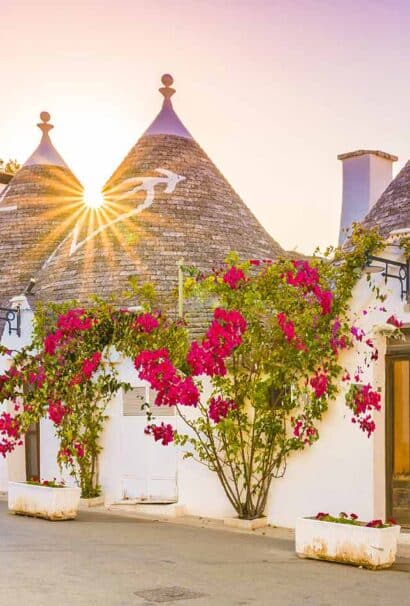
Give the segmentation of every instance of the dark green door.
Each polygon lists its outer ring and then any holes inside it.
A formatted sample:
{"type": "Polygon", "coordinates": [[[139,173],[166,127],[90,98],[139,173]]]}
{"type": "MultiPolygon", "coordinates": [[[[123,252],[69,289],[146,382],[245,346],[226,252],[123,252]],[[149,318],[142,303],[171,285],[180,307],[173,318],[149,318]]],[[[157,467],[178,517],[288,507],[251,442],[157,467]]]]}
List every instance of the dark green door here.
{"type": "Polygon", "coordinates": [[[32,423],[30,426],[25,436],[25,449],[26,471],[26,479],[29,480],[36,478],[40,479],[40,436],[39,423],[32,423]]]}

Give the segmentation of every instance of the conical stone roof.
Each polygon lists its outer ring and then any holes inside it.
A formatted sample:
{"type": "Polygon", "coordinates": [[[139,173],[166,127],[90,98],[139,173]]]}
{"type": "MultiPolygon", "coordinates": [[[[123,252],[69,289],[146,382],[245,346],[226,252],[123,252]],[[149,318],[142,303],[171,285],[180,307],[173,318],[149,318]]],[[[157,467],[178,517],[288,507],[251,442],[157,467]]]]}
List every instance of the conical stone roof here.
{"type": "Polygon", "coordinates": [[[42,132],[42,138],[39,146],[0,194],[0,304],[7,307],[10,297],[23,293],[31,278],[36,276],[45,260],[52,252],[67,232],[72,230],[78,210],[81,206],[82,186],[67,166],[52,144],[48,133],[53,127],[48,123],[51,116],[46,112],[42,112],[39,127],[42,132]]]}
{"type": "Polygon", "coordinates": [[[410,228],[410,159],[403,168],[390,184],[365,218],[363,222],[364,226],[369,228],[378,226],[382,236],[387,237],[391,231],[402,229],[410,228]]]}
{"type": "Polygon", "coordinates": [[[80,223],[71,239],[62,246],[43,272],[37,288],[40,297],[60,301],[75,298],[84,299],[91,294],[106,296],[120,293],[128,288],[130,276],[136,276],[140,282],[152,281],[165,301],[177,282],[177,261],[182,258],[185,265],[194,264],[205,271],[222,262],[230,250],[237,251],[241,258],[274,258],[283,254],[283,250],[266,232],[205,153],[192,137],[173,110],[170,98],[175,91],[171,87],[173,77],[165,75],[162,80],[163,86],[160,91],[164,97],[163,106],[158,116],[115,171],[104,187],[106,202],[100,209],[90,211],[89,221],[80,223]]]}

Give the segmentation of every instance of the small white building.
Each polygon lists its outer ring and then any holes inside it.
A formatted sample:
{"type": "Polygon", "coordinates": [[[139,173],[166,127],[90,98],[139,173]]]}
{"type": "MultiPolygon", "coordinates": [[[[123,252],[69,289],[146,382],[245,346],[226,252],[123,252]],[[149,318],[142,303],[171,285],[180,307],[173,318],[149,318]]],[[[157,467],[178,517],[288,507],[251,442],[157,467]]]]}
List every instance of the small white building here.
{"type": "MultiPolygon", "coordinates": [[[[36,224],[43,237],[48,229],[53,235],[42,244],[41,254],[30,258],[30,249],[36,241],[35,229],[21,239],[23,259],[19,275],[7,290],[9,298],[22,294],[31,276],[37,279],[34,293],[1,304],[7,307],[19,306],[21,329],[19,335],[14,320],[4,326],[3,343],[16,350],[30,340],[32,312],[37,299],[62,301],[94,294],[120,293],[131,274],[155,282],[165,303],[177,279],[176,262],[181,258],[206,270],[234,249],[244,258],[274,258],[284,252],[266,233],[191,136],[171,107],[172,78],[163,77],[164,104],[159,114],[105,186],[108,221],[91,228],[92,214],[89,210],[75,226],[70,219],[81,195],[79,184],[66,165],[57,162],[50,148],[42,149],[43,165],[34,153],[34,163],[22,169],[24,180],[19,183],[19,172],[9,186],[13,197],[6,204],[31,208],[29,178],[48,170],[48,182],[42,184],[43,223],[36,224]],[[52,170],[60,185],[50,184],[52,170]],[[67,189],[62,194],[60,179],[64,178],[67,189]],[[120,194],[131,189],[131,195],[124,199],[120,194]],[[53,222],[48,221],[51,206],[53,222]]],[[[374,436],[368,439],[351,423],[343,392],[329,408],[320,427],[321,440],[310,448],[289,458],[285,477],[273,481],[266,513],[271,524],[293,527],[296,516],[314,514],[320,511],[352,511],[367,519],[392,516],[404,524],[410,524],[410,341],[392,342],[387,335],[386,314],[381,311],[363,277],[354,289],[351,314],[369,309],[362,323],[367,333],[376,343],[380,354],[362,379],[381,389],[383,404],[374,436]]],[[[148,386],[139,380],[130,360],[117,359],[120,376],[134,386],[130,393],[118,393],[109,406],[100,462],[100,480],[107,505],[127,498],[146,503],[178,503],[191,515],[224,517],[233,513],[215,476],[171,446],[166,449],[144,434],[145,416],[141,411],[139,395],[153,401],[148,386]]],[[[344,166],[342,229],[353,219],[378,226],[389,239],[381,257],[408,266],[399,245],[400,233],[410,226],[410,162],[392,182],[391,166],[396,157],[377,151],[363,150],[340,156],[344,166]]],[[[35,474],[47,478],[60,475],[55,461],[58,446],[51,422],[44,420],[26,436],[25,446],[0,463],[0,490],[7,490],[7,479],[22,480],[35,474]]],[[[374,274],[389,294],[387,307],[410,327],[410,309],[404,297],[409,290],[408,273],[401,279],[374,274]]],[[[172,410],[156,409],[159,421],[179,423],[172,410]]],[[[354,373],[358,355],[351,351],[345,354],[344,366],[354,373]]],[[[0,245],[10,242],[0,223],[0,245]]],[[[202,318],[195,310],[188,310],[197,321],[199,330],[202,318]]],[[[396,275],[400,266],[392,265],[388,272],[396,275]]],[[[7,267],[3,265],[2,280],[8,280],[7,267]]]]}

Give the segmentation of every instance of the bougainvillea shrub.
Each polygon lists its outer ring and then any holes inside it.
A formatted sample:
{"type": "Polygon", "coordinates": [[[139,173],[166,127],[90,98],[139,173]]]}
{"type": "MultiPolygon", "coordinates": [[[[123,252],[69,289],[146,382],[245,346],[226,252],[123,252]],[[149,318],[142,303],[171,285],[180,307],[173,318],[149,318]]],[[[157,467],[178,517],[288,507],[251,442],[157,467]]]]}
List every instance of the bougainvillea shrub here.
{"type": "MultiPolygon", "coordinates": [[[[169,322],[159,314],[135,313],[96,299],[87,309],[65,305],[49,305],[37,310],[35,318],[35,336],[31,345],[15,355],[11,368],[0,376],[1,400],[8,400],[10,412],[0,414],[0,451],[4,456],[22,443],[22,437],[32,423],[46,416],[53,424],[59,441],[58,464],[67,468],[81,488],[83,497],[95,497],[101,492],[98,482],[98,457],[101,451],[100,439],[106,417],[106,405],[120,388],[129,389],[129,384],[120,382],[109,355],[110,347],[116,344],[124,354],[131,356],[150,347],[156,349],[166,340],[173,354],[178,358],[177,352],[182,343],[187,350],[185,331],[178,323],[169,322]]],[[[7,355],[7,351],[3,349],[2,354],[7,355]]]]}
{"type": "MultiPolygon", "coordinates": [[[[4,456],[21,443],[22,436],[33,421],[47,416],[53,424],[60,441],[59,463],[68,467],[79,482],[84,497],[98,493],[97,463],[107,403],[118,389],[131,387],[120,381],[109,355],[114,350],[132,359],[139,379],[147,381],[156,394],[155,405],[176,407],[180,419],[178,430],[170,424],[156,422],[146,404],[148,418],[145,432],[163,447],[173,442],[183,448],[186,457],[192,457],[216,473],[228,499],[240,517],[250,519],[263,515],[273,476],[283,475],[289,454],[313,445],[319,438],[319,422],[340,389],[344,388],[353,423],[370,438],[376,426],[374,415],[380,408],[380,395],[374,386],[362,384],[363,368],[378,359],[378,352],[373,342],[349,312],[349,298],[365,264],[366,252],[374,252],[382,244],[376,232],[354,228],[349,251],[328,249],[324,256],[305,260],[280,259],[276,261],[255,259],[242,262],[233,254],[207,276],[193,268],[186,268],[185,295],[214,308],[209,325],[200,339],[190,340],[188,328],[183,320],[172,320],[156,305],[149,284],[139,288],[143,310],[137,312],[119,308],[114,303],[95,300],[84,308],[72,304],[63,306],[50,305],[37,311],[34,340],[31,346],[15,356],[11,368],[0,377],[0,397],[10,402],[9,411],[0,416],[1,451],[4,456]],[[342,367],[340,354],[359,345],[364,359],[353,372],[342,367]],[[202,397],[204,376],[211,383],[212,391],[208,398],[202,397]],[[185,414],[195,408],[196,414],[185,414]]],[[[401,322],[392,316],[387,319],[398,331],[401,322]]],[[[384,296],[373,286],[376,299],[384,296]]]]}

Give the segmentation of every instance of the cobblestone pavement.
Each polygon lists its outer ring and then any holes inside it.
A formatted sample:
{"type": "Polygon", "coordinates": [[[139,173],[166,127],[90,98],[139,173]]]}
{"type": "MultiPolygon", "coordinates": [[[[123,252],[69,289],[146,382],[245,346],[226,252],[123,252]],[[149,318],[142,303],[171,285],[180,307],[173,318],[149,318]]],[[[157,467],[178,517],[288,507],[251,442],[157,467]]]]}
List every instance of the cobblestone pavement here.
{"type": "Polygon", "coordinates": [[[374,572],[342,565],[298,559],[294,555],[292,541],[286,538],[276,538],[159,522],[141,520],[81,511],[77,520],[69,522],[52,522],[8,515],[6,503],[0,503],[0,606],[154,606],[158,604],[182,606],[403,606],[408,603],[410,592],[410,560],[402,561],[391,570],[374,572]]]}

